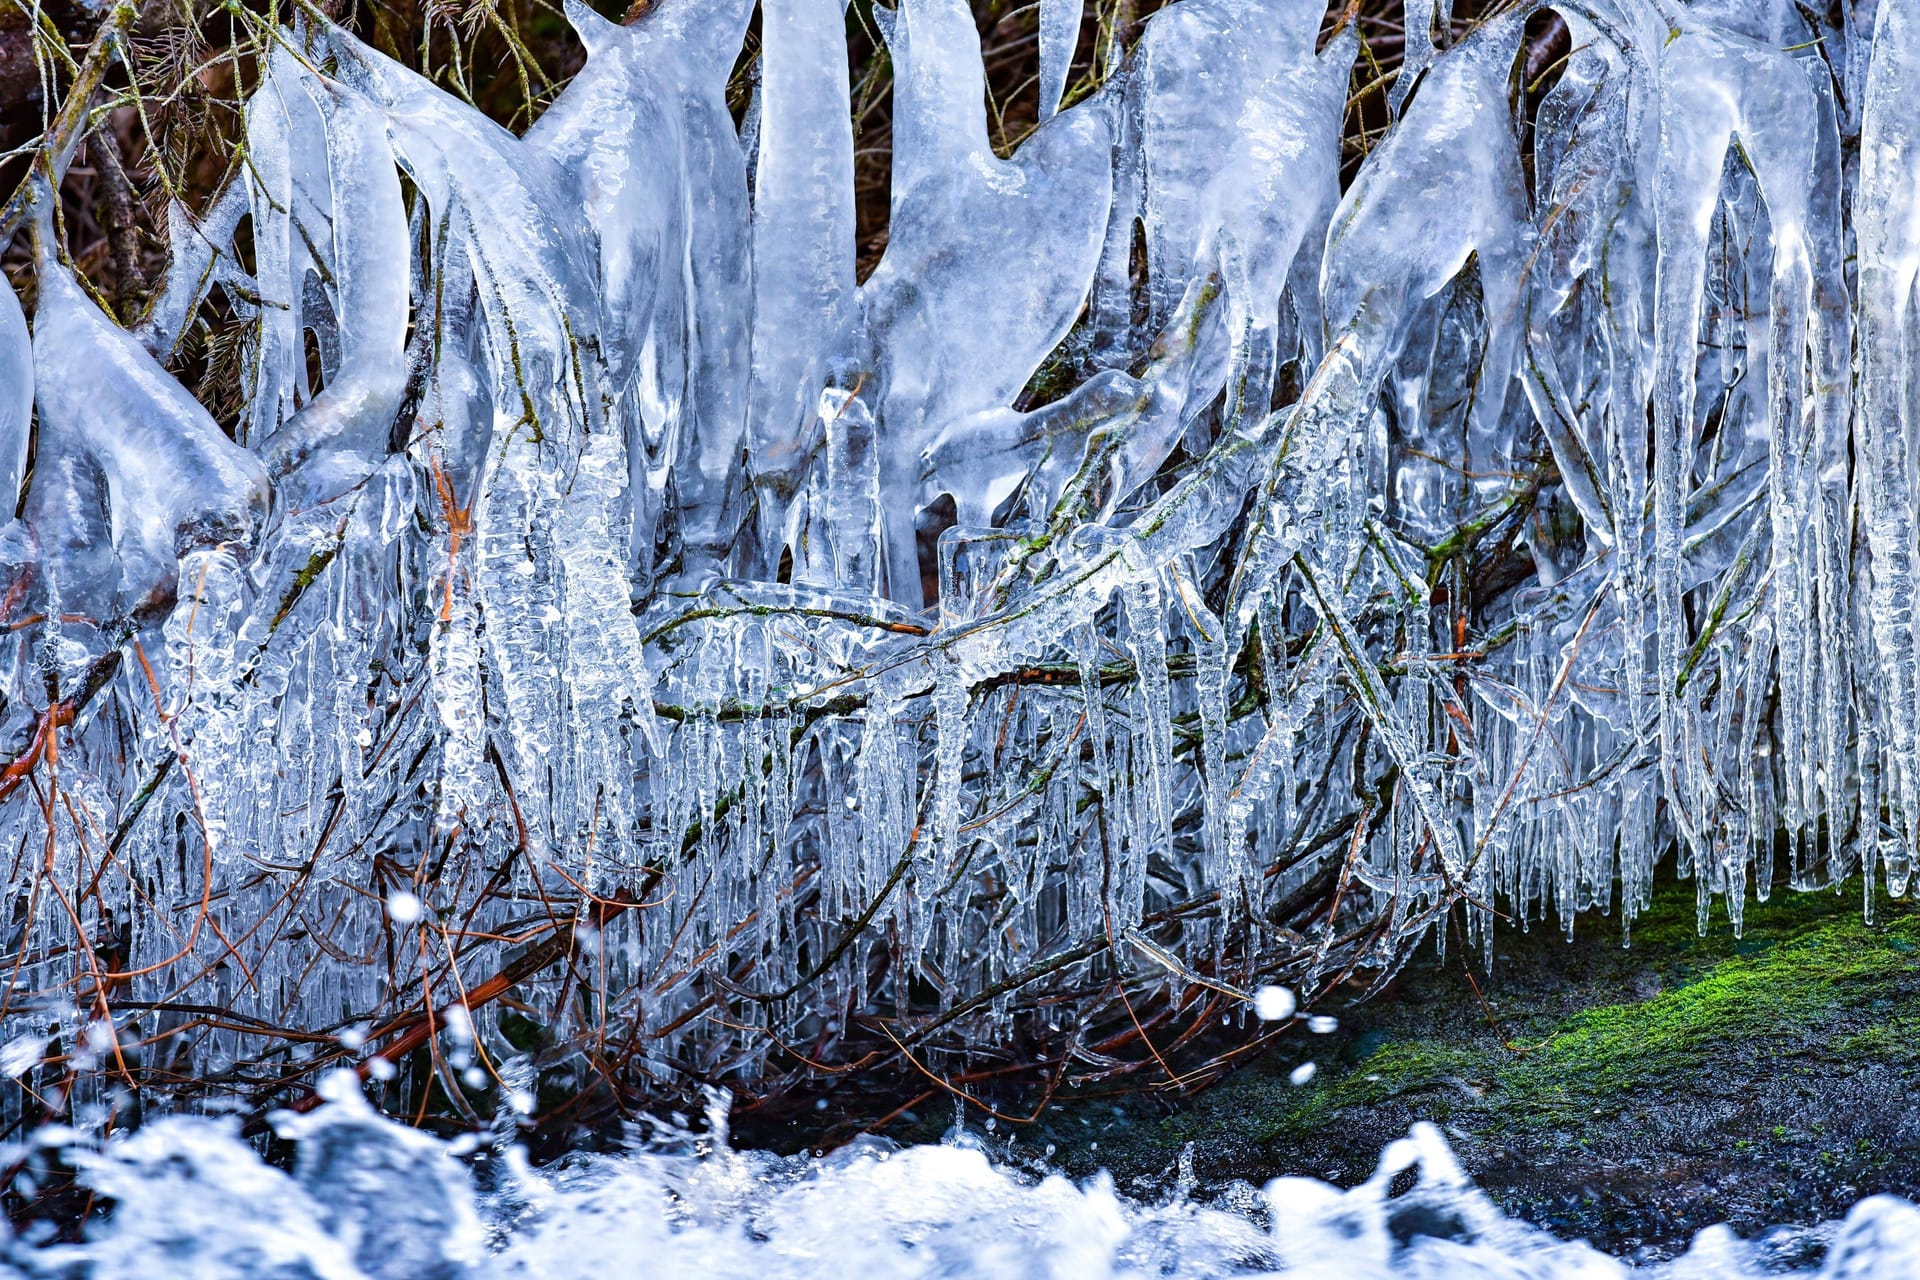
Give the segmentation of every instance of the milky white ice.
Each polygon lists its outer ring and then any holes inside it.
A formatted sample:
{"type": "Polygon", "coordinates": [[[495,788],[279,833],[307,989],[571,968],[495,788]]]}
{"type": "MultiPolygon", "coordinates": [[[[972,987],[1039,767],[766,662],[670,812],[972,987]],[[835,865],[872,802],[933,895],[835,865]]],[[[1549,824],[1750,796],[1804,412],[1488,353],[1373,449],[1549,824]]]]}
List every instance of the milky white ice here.
{"type": "MultiPolygon", "coordinates": [[[[145,322],[123,329],[73,273],[44,197],[34,224],[34,315],[0,300],[0,555],[6,672],[0,842],[13,851],[4,1039],[152,1082],[220,1078],[261,1106],[315,1054],[376,1054],[423,1025],[465,1028],[446,1091],[496,1063],[532,1074],[583,1055],[641,1091],[912,1050],[948,1066],[975,1044],[1027,1044],[1102,1069],[1101,1004],[1283,1019],[1350,976],[1382,978],[1451,917],[1488,947],[1494,920],[1641,910],[1664,852],[1737,924],[1750,894],[1856,876],[1904,893],[1920,828],[1920,640],[1916,634],[1920,0],[1884,0],[1832,29],[1784,0],[1577,0],[1447,33],[1445,0],[1417,0],[1385,135],[1342,153],[1358,36],[1313,0],[1176,0],[1124,47],[1088,49],[1080,0],[1038,5],[1039,123],[1015,148],[996,150],[975,20],[963,0],[907,0],[874,13],[891,65],[891,196],[884,253],[857,260],[845,10],[834,0],[763,0],[744,130],[727,98],[754,7],[746,0],[660,0],[625,27],[569,5],[586,65],[522,136],[337,28],[265,29],[244,112],[247,163],[201,217],[172,209],[173,267],[145,322]],[[217,313],[244,357],[243,403],[219,421],[165,367],[184,336],[217,313]],[[537,1062],[499,1030],[510,1013],[540,1020],[537,1062]]],[[[1008,1193],[1093,1213],[1099,1196],[1063,1188],[1008,1193]]],[[[80,1081],[73,1108],[109,1114],[111,1085],[80,1081]]]]}
{"type": "Polygon", "coordinates": [[[1744,1243],[1722,1228],[1706,1230],[1678,1260],[1640,1270],[1505,1217],[1463,1177],[1439,1132],[1426,1124],[1388,1147],[1373,1178],[1346,1192],[1306,1177],[1228,1186],[1202,1205],[1180,1190],[1147,1203],[1119,1194],[1105,1174],[1077,1184],[1042,1168],[1017,1147],[960,1134],[943,1145],[902,1149],[867,1140],[820,1159],[733,1152],[719,1135],[662,1135],[632,1155],[581,1157],[537,1173],[513,1147],[443,1143],[378,1118],[347,1083],[327,1088],[335,1101],[315,1114],[280,1123],[299,1151],[291,1174],[266,1165],[221,1122],[170,1118],[103,1149],[81,1142],[71,1148],[87,1183],[119,1206],[79,1244],[0,1247],[0,1277],[194,1276],[198,1280],[255,1280],[263,1276],[348,1280],[569,1280],[637,1274],[766,1280],[863,1276],[1046,1280],[1283,1275],[1301,1280],[1456,1280],[1464,1276],[1544,1280],[1740,1280],[1780,1274],[1779,1257],[1825,1253],[1824,1266],[1800,1274],[1855,1280],[1908,1277],[1920,1266],[1920,1208],[1886,1196],[1861,1202],[1844,1222],[1744,1243]]]}

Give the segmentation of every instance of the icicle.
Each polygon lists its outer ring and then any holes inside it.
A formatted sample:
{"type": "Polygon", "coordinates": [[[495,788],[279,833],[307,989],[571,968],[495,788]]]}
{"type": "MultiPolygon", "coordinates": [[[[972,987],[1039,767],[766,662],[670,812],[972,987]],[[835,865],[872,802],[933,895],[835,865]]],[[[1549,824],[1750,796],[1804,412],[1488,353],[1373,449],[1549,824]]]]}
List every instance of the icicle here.
{"type": "Polygon", "coordinates": [[[1173,714],[1167,669],[1161,594],[1156,582],[1146,579],[1122,590],[1128,649],[1135,668],[1136,689],[1131,731],[1134,741],[1145,745],[1135,758],[1144,773],[1147,829],[1137,837],[1146,850],[1164,853],[1171,844],[1173,817],[1173,714]]]}
{"type": "Polygon", "coordinates": [[[234,791],[241,779],[232,767],[242,740],[236,665],[236,641],[248,594],[240,563],[225,550],[199,550],[181,556],[179,598],[161,628],[166,640],[166,686],[170,696],[173,742],[187,775],[200,831],[216,859],[232,861],[238,852],[227,841],[234,791]]]}
{"type": "Polygon", "coordinates": [[[1083,18],[1084,0],[1041,0],[1039,19],[1039,54],[1040,62],[1038,119],[1043,123],[1057,113],[1064,97],[1083,18]]]}
{"type": "Polygon", "coordinates": [[[879,444],[872,415],[864,400],[850,393],[831,388],[823,391],[818,411],[826,443],[826,474],[822,516],[809,530],[813,537],[825,545],[812,554],[821,561],[814,578],[870,595],[880,588],[883,511],[881,501],[879,444]]]}
{"type": "Polygon", "coordinates": [[[1230,826],[1229,780],[1226,761],[1229,725],[1227,700],[1232,658],[1223,621],[1208,608],[1185,574],[1176,567],[1170,574],[1194,634],[1196,700],[1201,734],[1203,843],[1206,854],[1204,878],[1229,896],[1250,877],[1251,867],[1237,829],[1230,826]]]}
{"type": "MultiPolygon", "coordinates": [[[[324,155],[301,157],[320,174],[302,174],[307,182],[324,181],[323,190],[308,192],[294,206],[299,233],[303,245],[321,245],[325,261],[310,264],[326,279],[333,313],[327,322],[338,346],[337,364],[323,387],[259,444],[259,453],[283,494],[298,507],[326,501],[363,480],[385,458],[406,379],[404,345],[408,308],[408,278],[398,267],[409,256],[409,230],[383,119],[366,101],[307,72],[282,48],[270,58],[268,84],[253,100],[254,105],[275,94],[295,110],[314,113],[324,129],[324,155]]],[[[301,288],[303,271],[289,279],[295,293],[301,288]]],[[[256,229],[270,212],[255,207],[256,229]]],[[[304,351],[297,342],[292,356],[304,364],[304,351]]]]}
{"type": "Polygon", "coordinates": [[[580,648],[571,659],[570,674],[577,719],[625,710],[639,728],[649,750],[657,754],[663,745],[653,706],[653,680],[628,601],[617,549],[625,546],[625,530],[620,527],[617,504],[625,481],[625,456],[619,436],[604,431],[591,438],[563,510],[556,549],[566,566],[564,606],[569,643],[580,648]]]}
{"type": "Polygon", "coordinates": [[[518,435],[538,442],[542,457],[571,457],[599,420],[603,406],[598,368],[601,306],[593,288],[592,252],[570,211],[561,175],[541,154],[436,87],[340,31],[331,33],[343,80],[369,96],[384,112],[395,148],[433,213],[436,233],[465,258],[477,288],[477,312],[494,406],[518,435]]]}
{"type": "Polygon", "coordinates": [[[786,538],[788,510],[805,476],[805,440],[831,376],[844,374],[853,360],[856,291],[854,265],[853,141],[843,12],[838,0],[769,0],[763,7],[762,93],[765,106],[757,160],[752,219],[753,271],[752,377],[748,442],[761,510],[763,571],[770,577],[786,538]]]}
{"type": "Polygon", "coordinates": [[[950,667],[942,667],[935,677],[933,701],[936,743],[932,778],[933,794],[930,825],[936,880],[944,884],[960,850],[959,829],[961,793],[970,727],[966,715],[970,695],[961,672],[950,667]]]}
{"type": "Polygon", "coordinates": [[[24,522],[31,534],[41,609],[47,619],[38,663],[61,691],[82,684],[90,666],[113,646],[104,638],[120,614],[119,597],[122,569],[114,545],[107,477],[72,425],[56,414],[43,417],[39,433],[34,478],[23,512],[24,522]]]}
{"type": "Polygon", "coordinates": [[[270,484],[256,459],[229,441],[198,403],[155,363],[151,355],[85,296],[43,235],[37,260],[39,295],[34,327],[36,395],[43,432],[68,441],[101,470],[114,520],[113,546],[121,562],[120,599],[129,612],[160,606],[172,598],[179,556],[196,548],[229,547],[243,559],[252,553],[266,525],[270,484]]]}
{"type": "MultiPolygon", "coordinates": [[[[1217,260],[1226,268],[1233,348],[1231,420],[1268,413],[1276,363],[1291,354],[1277,351],[1280,300],[1297,258],[1306,245],[1318,248],[1338,196],[1339,132],[1357,39],[1345,28],[1318,57],[1313,46],[1324,9],[1304,2],[1272,6],[1253,0],[1190,0],[1159,12],[1149,23],[1128,90],[1142,164],[1141,205],[1154,324],[1168,323],[1185,288],[1217,260]]],[[[1307,315],[1318,315],[1317,297],[1295,299],[1307,315]]]]}
{"type": "Polygon", "coordinates": [[[1871,549],[1870,616],[1880,659],[1880,703],[1893,764],[1889,801],[1908,842],[1920,831],[1920,663],[1915,640],[1915,515],[1920,496],[1913,473],[1911,407],[1917,365],[1910,352],[1916,341],[1911,303],[1920,274],[1920,226],[1911,215],[1913,176],[1920,167],[1920,133],[1909,106],[1920,83],[1920,7],[1909,0],[1885,0],[1878,8],[1862,113],[1859,184],[1852,211],[1858,248],[1860,423],[1865,452],[1863,519],[1871,549]]]}
{"type": "Polygon", "coordinates": [[[248,100],[245,116],[250,163],[245,172],[250,205],[250,245],[254,261],[253,292],[259,307],[245,424],[236,434],[242,443],[254,443],[271,435],[295,413],[299,399],[307,393],[308,364],[303,319],[307,277],[326,268],[311,261],[309,247],[324,238],[325,205],[313,203],[326,187],[325,129],[314,103],[295,79],[301,70],[286,51],[275,51],[261,90],[248,100]]]}
{"type": "MultiPolygon", "coordinates": [[[[695,586],[717,571],[738,530],[738,462],[748,403],[752,300],[749,215],[745,162],[725,99],[726,82],[751,6],[729,0],[718,11],[694,0],[666,0],[629,27],[614,26],[576,2],[567,9],[578,30],[590,32],[588,65],[569,92],[528,132],[528,149],[551,159],[577,193],[599,245],[601,291],[609,301],[610,395],[630,397],[623,416],[634,488],[642,484],[644,461],[673,468],[687,562],[682,575],[695,586]]],[[[636,559],[646,560],[656,531],[637,520],[633,534],[636,559]]]]}
{"type": "Polygon", "coordinates": [[[1110,192],[1112,134],[1106,101],[1095,99],[1048,120],[1008,162],[995,157],[988,142],[981,53],[971,14],[960,0],[907,0],[883,26],[895,69],[893,194],[887,251],[860,293],[866,329],[875,346],[881,430],[887,441],[882,483],[892,500],[885,511],[889,596],[913,606],[922,603],[913,521],[923,500],[922,452],[934,432],[967,416],[1007,407],[1071,325],[1090,288],[1103,246],[1110,192]]]}
{"type": "Polygon", "coordinates": [[[17,297],[8,283],[0,279],[0,505],[17,504],[26,468],[34,399],[33,356],[30,335],[17,297]]]}
{"type": "Polygon", "coordinates": [[[1404,40],[1401,65],[1388,95],[1390,108],[1398,116],[1418,81],[1432,63],[1436,49],[1434,34],[1436,25],[1444,32],[1451,23],[1452,0],[1407,0],[1403,16],[1404,40]]]}

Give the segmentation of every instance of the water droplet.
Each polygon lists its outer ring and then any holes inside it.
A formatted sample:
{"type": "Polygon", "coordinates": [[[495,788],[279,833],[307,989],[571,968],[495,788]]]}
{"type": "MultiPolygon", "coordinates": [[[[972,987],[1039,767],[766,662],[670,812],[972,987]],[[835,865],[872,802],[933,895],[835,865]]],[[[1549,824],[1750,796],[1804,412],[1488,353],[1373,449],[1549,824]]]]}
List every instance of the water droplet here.
{"type": "Polygon", "coordinates": [[[1270,985],[1260,988],[1255,994],[1253,1003],[1256,1016],[1263,1021],[1282,1021],[1292,1016],[1296,1008],[1296,1000],[1292,989],[1280,986],[1270,985]]]}

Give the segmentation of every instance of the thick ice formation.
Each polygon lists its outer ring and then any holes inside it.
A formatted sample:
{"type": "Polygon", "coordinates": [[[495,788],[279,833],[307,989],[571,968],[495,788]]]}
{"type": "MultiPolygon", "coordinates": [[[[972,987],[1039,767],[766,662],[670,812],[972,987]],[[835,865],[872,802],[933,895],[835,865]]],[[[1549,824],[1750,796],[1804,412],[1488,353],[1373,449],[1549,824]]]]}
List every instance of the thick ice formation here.
{"type": "Polygon", "coordinates": [[[1358,41],[1311,0],[1176,0],[1067,101],[1084,7],[1046,0],[1038,8],[1041,124],[1011,155],[990,145],[979,38],[963,0],[910,0],[878,12],[894,71],[891,219],[881,261],[857,280],[844,11],[831,0],[764,0],[754,129],[743,139],[726,102],[751,6],[661,0],[626,27],[571,5],[587,65],[523,138],[337,29],[278,32],[246,109],[249,165],[200,221],[175,208],[169,285],[134,339],[93,305],[42,224],[31,354],[11,297],[0,299],[0,492],[17,493],[35,397],[32,482],[0,542],[12,649],[0,829],[15,850],[12,1026],[106,1072],[157,1080],[178,1062],[257,1101],[343,1048],[291,1050],[278,1029],[347,1036],[361,1056],[469,1033],[450,1096],[500,1068],[499,997],[543,1023],[548,1065],[576,1052],[638,1089],[908,1049],[1041,1041],[1101,1067],[1100,1003],[1205,992],[1212,1014],[1271,982],[1314,996],[1352,972],[1385,973],[1452,910],[1472,925],[1644,905],[1663,850],[1731,915],[1774,884],[1778,836],[1800,887],[1878,875],[1904,893],[1920,828],[1920,639],[1916,639],[1915,282],[1920,275],[1920,5],[1882,0],[1872,29],[1811,27],[1795,7],[1590,0],[1446,31],[1449,4],[1412,3],[1393,126],[1343,171],[1342,130],[1358,41]],[[248,326],[248,400],[220,426],[159,366],[210,289],[248,326]],[[1552,20],[1569,28],[1564,65],[1516,80],[1552,20]]]}
{"type": "Polygon", "coordinates": [[[256,244],[255,275],[261,289],[260,385],[250,400],[252,437],[290,513],[331,499],[364,481],[385,459],[407,381],[406,346],[409,274],[398,269],[409,253],[408,220],[382,114],[363,98],[326,82],[286,49],[274,50],[263,84],[250,101],[248,129],[256,244]],[[311,331],[320,355],[322,385],[313,388],[303,341],[311,331]]]}

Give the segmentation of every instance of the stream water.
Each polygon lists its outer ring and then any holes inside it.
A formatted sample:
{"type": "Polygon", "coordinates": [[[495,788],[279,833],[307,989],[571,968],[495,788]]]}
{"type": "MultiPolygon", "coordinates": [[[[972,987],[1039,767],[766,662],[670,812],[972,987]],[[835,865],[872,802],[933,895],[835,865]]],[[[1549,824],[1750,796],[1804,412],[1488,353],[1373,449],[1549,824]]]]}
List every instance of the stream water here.
{"type": "Polygon", "coordinates": [[[730,1148],[722,1121],[701,1134],[664,1126],[619,1156],[581,1155],[537,1171],[511,1142],[442,1141],[378,1118],[350,1085],[336,1082],[318,1113],[280,1122],[298,1152],[290,1172],[265,1163],[231,1123],[205,1119],[163,1119],[101,1149],[54,1131],[36,1139],[41,1153],[64,1152],[88,1186],[114,1204],[78,1242],[36,1240],[31,1228],[9,1242],[0,1274],[9,1277],[176,1277],[195,1280],[570,1280],[575,1277],[1041,1277],[1226,1276],[1371,1277],[1706,1278],[1793,1274],[1856,1278],[1920,1275],[1920,1207],[1887,1196],[1864,1199],[1840,1223],[1777,1228],[1747,1241],[1718,1226],[1701,1233],[1681,1257],[1620,1260],[1503,1215],[1462,1173],[1438,1130],[1424,1124],[1386,1148],[1373,1178],[1348,1190],[1303,1177],[1199,1189],[1184,1180],[1154,1203],[1125,1198],[1104,1174],[1076,1183],[962,1131],[940,1144],[904,1148],[867,1139],[822,1156],[779,1156],[730,1148]]]}

